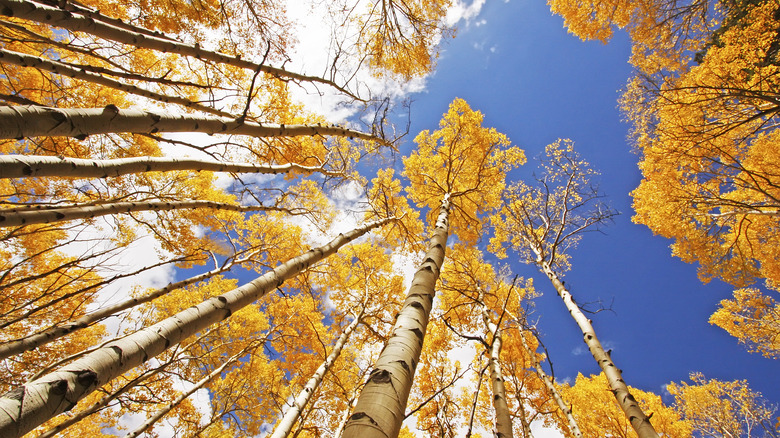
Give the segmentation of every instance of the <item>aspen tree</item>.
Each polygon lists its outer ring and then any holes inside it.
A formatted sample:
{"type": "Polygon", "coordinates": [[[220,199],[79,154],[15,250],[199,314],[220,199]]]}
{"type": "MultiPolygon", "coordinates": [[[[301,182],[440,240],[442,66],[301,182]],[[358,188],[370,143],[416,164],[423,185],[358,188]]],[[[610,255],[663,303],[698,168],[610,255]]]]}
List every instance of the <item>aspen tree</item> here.
{"type": "Polygon", "coordinates": [[[371,223],[340,236],[329,243],[290,260],[250,283],[225,294],[213,298],[94,352],[55,372],[12,390],[0,399],[3,415],[0,421],[0,431],[7,436],[20,436],[49,418],[64,411],[86,395],[124,371],[139,365],[199,330],[227,317],[232,313],[254,301],[271,289],[320,260],[336,252],[340,246],[391,220],[387,220],[371,223]]]}
{"type": "Polygon", "coordinates": [[[545,386],[555,401],[561,413],[566,417],[568,429],[571,435],[576,438],[582,438],[583,435],[579,428],[577,422],[572,413],[572,407],[567,405],[565,401],[555,385],[552,377],[547,375],[536,356],[535,349],[530,348],[528,341],[526,340],[525,333],[532,333],[529,331],[519,333],[519,337],[524,350],[531,359],[532,365],[540,380],[545,386]]]}
{"type": "Polygon", "coordinates": [[[524,162],[525,158],[520,148],[510,147],[508,138],[492,129],[482,127],[483,114],[469,108],[465,101],[456,98],[440,123],[440,129],[432,133],[423,130],[415,139],[419,149],[404,159],[405,175],[410,181],[410,197],[420,206],[430,208],[429,223],[435,218],[435,225],[424,261],[415,274],[406,299],[394,326],[392,335],[388,340],[374,367],[345,428],[343,437],[398,436],[416,367],[419,360],[435,292],[434,287],[443,263],[447,239],[450,231],[457,234],[460,240],[471,243],[476,240],[480,227],[477,216],[498,205],[506,171],[524,162]]]}
{"type": "MultiPolygon", "coordinates": [[[[489,344],[490,349],[488,366],[490,371],[490,378],[493,396],[493,404],[495,411],[495,435],[499,438],[513,438],[512,423],[508,406],[506,390],[504,383],[504,378],[501,372],[500,357],[502,342],[502,334],[498,326],[491,320],[487,306],[484,303],[484,293],[480,293],[483,301],[481,314],[490,340],[489,344]]],[[[527,430],[527,425],[524,425],[524,430],[527,430]]]]}
{"type": "Polygon", "coordinates": [[[769,358],[780,358],[780,306],[774,298],[763,293],[756,288],[744,288],[733,291],[733,299],[725,299],[720,302],[720,307],[711,316],[708,322],[725,330],[731,335],[735,337],[751,352],[758,352],[769,358]]]}
{"type": "MultiPolygon", "coordinates": [[[[584,436],[610,436],[631,438],[641,436],[632,426],[611,394],[610,386],[603,373],[588,377],[578,374],[573,385],[564,384],[559,389],[566,400],[573,404],[573,413],[584,436]]],[[[642,406],[642,410],[652,413],[655,430],[662,436],[667,437],[684,438],[693,436],[690,422],[686,421],[671,407],[664,405],[659,395],[629,387],[630,392],[636,397],[636,403],[642,406]]]]}
{"type": "Polygon", "coordinates": [[[675,399],[674,410],[698,436],[750,437],[754,436],[773,437],[780,435],[780,427],[777,423],[777,407],[770,404],[760,394],[749,387],[747,380],[726,381],[706,378],[702,373],[691,373],[689,377],[691,382],[670,383],[667,387],[675,399]]]}
{"type": "Polygon", "coordinates": [[[556,271],[566,270],[569,265],[567,250],[577,243],[586,230],[595,229],[607,222],[615,213],[599,201],[601,196],[589,181],[595,173],[574,151],[572,141],[560,140],[546,147],[545,156],[541,162],[543,173],[537,177],[539,183],[534,188],[519,181],[508,190],[506,203],[497,215],[490,219],[496,228],[495,236],[491,240],[491,247],[499,256],[506,257],[506,246],[516,251],[521,261],[535,265],[551,282],[566,308],[581,330],[586,344],[594,358],[606,375],[615,398],[640,438],[659,436],[649,421],[649,416],[643,412],[629,391],[620,371],[602,346],[591,323],[576,303],[556,271]]]}

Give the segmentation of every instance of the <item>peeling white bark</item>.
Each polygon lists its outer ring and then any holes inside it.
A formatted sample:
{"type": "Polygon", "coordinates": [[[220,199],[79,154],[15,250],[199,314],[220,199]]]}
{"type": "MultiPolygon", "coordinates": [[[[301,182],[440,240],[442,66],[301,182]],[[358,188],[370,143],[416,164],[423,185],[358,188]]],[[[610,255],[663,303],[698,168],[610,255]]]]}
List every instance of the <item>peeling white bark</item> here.
{"type": "Polygon", "coordinates": [[[343,245],[395,219],[389,218],[370,223],[339,236],[327,244],[291,259],[247,284],[182,311],[158,323],[115,341],[47,375],[17,387],[0,397],[0,436],[7,438],[20,437],[57,414],[73,408],[77,402],[112,379],[152,358],[201,330],[228,317],[233,313],[250,304],[270,291],[282,285],[284,281],[307,269],[313,264],[334,253],[343,245]]]}
{"type": "MultiPolygon", "coordinates": [[[[73,109],[57,108],[29,105],[12,106],[0,107],[0,138],[15,139],[43,136],[65,136],[85,139],[89,135],[117,133],[196,132],[210,134],[242,135],[261,138],[268,137],[327,136],[357,138],[389,145],[387,141],[369,134],[333,125],[266,125],[237,119],[163,114],[139,110],[121,109],[111,104],[103,108],[85,108],[73,109]]],[[[13,0],[0,0],[0,8],[3,2],[13,0]]]]}
{"type": "Polygon", "coordinates": [[[397,437],[401,427],[416,367],[419,360],[435,293],[435,286],[444,260],[449,224],[448,218],[450,203],[448,194],[442,201],[435,229],[424,261],[414,276],[406,298],[394,325],[391,336],[386,343],[366,383],[361,392],[356,406],[346,425],[342,437],[347,438],[378,438],[397,437]]]}
{"type": "Polygon", "coordinates": [[[85,178],[104,178],[144,172],[190,171],[202,171],[244,173],[275,174],[287,173],[295,171],[303,174],[320,173],[329,176],[343,176],[342,173],[330,171],[321,166],[305,166],[293,163],[277,165],[256,165],[245,163],[227,162],[186,158],[138,157],[105,160],[72,158],[60,156],[37,156],[8,154],[0,156],[0,178],[42,177],[47,176],[85,178]]]}
{"type": "Polygon", "coordinates": [[[94,218],[105,215],[143,211],[165,211],[181,209],[212,208],[211,209],[245,212],[278,210],[278,208],[259,206],[244,206],[200,200],[192,201],[159,201],[121,202],[84,206],[52,207],[34,206],[23,208],[0,210],[0,227],[7,227],[94,218]]]}
{"type": "Polygon", "coordinates": [[[350,324],[344,330],[333,347],[332,351],[318,368],[295,399],[292,405],[285,413],[282,419],[278,422],[274,431],[270,438],[286,438],[290,433],[294,425],[300,417],[303,411],[322,381],[327,372],[338,357],[349,338],[359,324],[366,307],[362,307],[360,312],[350,324]]]}

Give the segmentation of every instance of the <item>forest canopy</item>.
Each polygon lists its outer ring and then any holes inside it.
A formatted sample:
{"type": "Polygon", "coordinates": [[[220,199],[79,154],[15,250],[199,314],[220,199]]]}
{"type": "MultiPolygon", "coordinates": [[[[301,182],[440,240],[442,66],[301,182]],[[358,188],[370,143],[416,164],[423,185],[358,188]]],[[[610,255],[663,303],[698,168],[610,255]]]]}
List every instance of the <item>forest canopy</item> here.
{"type": "MultiPolygon", "coordinates": [[[[543,436],[584,437],[780,437],[778,409],[744,378],[725,379],[686,369],[684,381],[665,380],[663,390],[634,382],[627,350],[613,351],[606,306],[593,310],[590,293],[563,279],[589,260],[577,256],[593,234],[604,233],[620,214],[599,185],[604,177],[577,138],[550,131],[547,145],[519,145],[506,123],[497,126],[478,90],[449,90],[446,105],[427,117],[439,120],[415,132],[415,97],[438,80],[437,63],[458,30],[485,25],[474,19],[483,2],[396,0],[286,3],[272,0],[144,1],[0,0],[0,357],[4,370],[0,385],[0,436],[365,437],[543,436]],[[558,379],[545,333],[562,328],[585,344],[578,375],[558,379]],[[553,303],[568,320],[553,328],[537,305],[553,303]]],[[[734,291],[708,318],[748,351],[776,361],[780,351],[780,189],[780,154],[777,130],[780,4],[772,1],[685,2],[549,1],[549,7],[578,38],[608,43],[620,31],[629,36],[631,73],[618,104],[632,131],[620,148],[632,150],[642,178],[632,189],[632,220],[671,240],[671,255],[696,266],[701,282],[722,282],[734,291]]]]}

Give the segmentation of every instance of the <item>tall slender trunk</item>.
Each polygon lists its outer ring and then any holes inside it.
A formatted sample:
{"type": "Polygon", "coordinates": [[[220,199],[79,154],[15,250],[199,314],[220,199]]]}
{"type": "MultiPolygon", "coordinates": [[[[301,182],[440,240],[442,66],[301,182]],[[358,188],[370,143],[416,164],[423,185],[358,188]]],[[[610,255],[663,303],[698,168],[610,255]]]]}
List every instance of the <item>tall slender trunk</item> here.
{"type": "Polygon", "coordinates": [[[519,416],[521,425],[521,431],[523,438],[533,438],[530,424],[528,420],[528,415],[525,406],[524,406],[522,398],[518,396],[517,399],[519,412],[519,416]]]}
{"type": "Polygon", "coordinates": [[[118,397],[163,370],[168,364],[166,363],[154,369],[149,370],[132,380],[117,390],[103,397],[95,403],[87,408],[77,413],[63,422],[45,431],[35,438],[51,438],[63,432],[68,428],[102,409],[118,397]]]}
{"type": "Polygon", "coordinates": [[[349,338],[359,324],[362,317],[365,311],[365,306],[362,306],[360,312],[350,324],[344,330],[333,347],[332,351],[318,368],[295,399],[292,405],[277,424],[276,428],[270,438],[286,438],[301,415],[302,412],[323,380],[324,376],[338,357],[349,338]]]}
{"type": "Polygon", "coordinates": [[[94,18],[75,14],[70,11],[24,0],[0,0],[0,14],[48,24],[72,31],[79,31],[88,33],[98,37],[141,48],[145,48],[167,53],[173,53],[232,66],[253,71],[261,71],[273,76],[298,81],[320,83],[330,86],[352,97],[356,97],[340,86],[329,80],[318,77],[304,75],[265,65],[259,64],[243,59],[239,56],[231,56],[203,49],[197,44],[191,45],[182,43],[166,37],[161,34],[156,35],[147,30],[126,26],[122,28],[94,18]]]}
{"type": "Polygon", "coordinates": [[[0,210],[0,227],[7,227],[58,222],[92,218],[107,215],[145,211],[165,211],[185,209],[207,208],[243,212],[278,210],[280,208],[261,206],[245,206],[202,200],[190,200],[188,201],[154,201],[116,202],[100,204],[62,207],[45,207],[37,205],[32,205],[28,207],[0,210]]]}
{"type": "Polygon", "coordinates": [[[247,163],[228,162],[187,158],[137,157],[101,160],[73,158],[57,156],[2,155],[0,159],[0,178],[16,178],[49,176],[83,178],[104,178],[136,173],[173,171],[180,170],[244,173],[277,174],[295,171],[306,174],[318,172],[328,176],[339,176],[343,173],[324,170],[323,166],[305,166],[293,163],[274,165],[255,165],[247,163]]]}
{"type": "Polygon", "coordinates": [[[530,348],[522,333],[520,333],[520,339],[524,349],[530,360],[537,375],[547,389],[549,393],[553,398],[561,411],[567,419],[570,432],[576,438],[582,438],[583,436],[569,406],[564,401],[560,393],[554,385],[551,378],[546,373],[539,362],[536,360],[535,353],[530,348]]]}
{"type": "Polygon", "coordinates": [[[435,287],[445,256],[445,250],[448,236],[450,199],[447,193],[442,201],[434,232],[424,261],[415,273],[405,301],[393,327],[392,334],[386,343],[368,379],[359,396],[357,404],[344,429],[343,438],[378,438],[397,437],[401,427],[416,368],[421,352],[435,293],[435,287]]]}
{"type": "Polygon", "coordinates": [[[484,373],[487,369],[487,365],[479,371],[478,378],[473,400],[470,411],[469,419],[465,436],[467,438],[471,438],[472,434],[474,419],[479,399],[479,395],[480,389],[482,385],[482,380],[484,373]]]}
{"type": "Polygon", "coordinates": [[[389,218],[370,223],[339,236],[327,244],[291,259],[249,283],[219,296],[210,298],[162,321],[109,344],[47,375],[18,387],[0,397],[0,436],[6,438],[19,437],[56,415],[72,408],[79,400],[119,375],[145,362],[201,330],[228,317],[233,313],[248,305],[315,263],[335,253],[341,246],[394,219],[389,218]]]}
{"type": "Polygon", "coordinates": [[[134,430],[126,434],[124,438],[134,438],[138,436],[190,396],[217,377],[229,366],[253,349],[257,347],[256,343],[245,348],[241,351],[224,361],[221,365],[197,382],[189,389],[178,396],[169,402],[161,409],[156,412],[141,425],[134,430]]]}
{"type": "Polygon", "coordinates": [[[651,424],[647,415],[642,411],[634,397],[630,393],[627,386],[622,377],[622,372],[613,362],[610,356],[606,353],[597,337],[591,322],[578,307],[572,296],[546,261],[542,260],[537,262],[543,273],[547,275],[561,298],[564,302],[567,309],[583,333],[584,341],[588,347],[593,357],[607,377],[611,390],[624,414],[640,438],[658,438],[659,436],[651,424]]]}
{"type": "Polygon", "coordinates": [[[357,401],[357,394],[353,394],[349,400],[347,406],[337,427],[332,436],[332,438],[341,438],[344,429],[352,411],[357,401]]]}
{"type": "Polygon", "coordinates": [[[500,367],[500,353],[502,345],[501,330],[490,319],[487,307],[483,302],[482,307],[482,316],[487,332],[491,336],[489,362],[490,376],[491,386],[493,394],[493,402],[495,413],[495,432],[496,438],[513,438],[513,431],[511,418],[506,398],[506,393],[504,381],[500,367]]]}
{"type": "MultiPolygon", "coordinates": [[[[113,105],[109,105],[103,108],[82,108],[72,109],[19,105],[15,106],[0,107],[0,138],[9,139],[44,136],[62,136],[85,138],[90,135],[116,133],[197,132],[211,134],[245,135],[258,138],[273,137],[326,136],[352,137],[388,145],[387,141],[369,134],[333,125],[266,125],[237,119],[199,116],[177,115],[130,109],[121,109],[113,105]]],[[[4,2],[13,0],[0,0],[0,8],[4,2]]]]}
{"type": "Polygon", "coordinates": [[[41,346],[84,328],[88,327],[94,323],[117,313],[150,301],[164,295],[169,292],[209,278],[232,269],[236,265],[249,259],[240,259],[216,269],[173,283],[140,296],[129,298],[116,304],[102,307],[67,324],[51,327],[39,333],[29,335],[19,339],[0,344],[0,360],[41,346]]]}
{"type": "Polygon", "coordinates": [[[0,59],[4,63],[43,70],[76,79],[89,82],[161,102],[180,105],[190,109],[197,110],[222,117],[236,117],[233,114],[177,96],[162,94],[124,83],[84,70],[80,70],[60,62],[26,54],[3,49],[0,49],[0,59]]]}

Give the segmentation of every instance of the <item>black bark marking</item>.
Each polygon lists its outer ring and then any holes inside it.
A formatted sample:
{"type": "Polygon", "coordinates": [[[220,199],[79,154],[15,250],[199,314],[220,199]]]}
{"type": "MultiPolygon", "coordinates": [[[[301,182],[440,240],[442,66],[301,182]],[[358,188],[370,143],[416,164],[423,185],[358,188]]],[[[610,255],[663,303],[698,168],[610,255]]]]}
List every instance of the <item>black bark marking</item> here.
{"type": "Polygon", "coordinates": [[[424,306],[420,303],[416,301],[411,303],[408,305],[417,309],[424,310],[424,306]]]}
{"type": "Polygon", "coordinates": [[[398,363],[399,363],[402,368],[408,372],[410,371],[410,366],[405,362],[407,361],[401,360],[394,361],[398,363]]]}
{"type": "Polygon", "coordinates": [[[93,385],[97,380],[98,376],[96,372],[91,370],[85,370],[78,373],[76,380],[78,384],[85,387],[89,387],[93,385]]]}
{"type": "Polygon", "coordinates": [[[374,420],[367,414],[363,412],[356,412],[349,417],[349,421],[357,421],[364,418],[367,418],[370,423],[378,426],[378,423],[374,420]]]}
{"type": "Polygon", "coordinates": [[[15,400],[22,401],[24,397],[25,391],[23,387],[19,387],[7,392],[7,393],[3,395],[3,398],[7,398],[15,400]]]}
{"type": "Polygon", "coordinates": [[[391,382],[391,374],[388,370],[376,369],[371,372],[371,376],[369,377],[369,381],[378,384],[385,384],[391,382]]]}
{"type": "Polygon", "coordinates": [[[418,328],[413,328],[415,329],[411,329],[410,331],[415,334],[420,342],[424,341],[423,340],[423,335],[422,331],[418,328]]]}
{"type": "Polygon", "coordinates": [[[50,383],[51,387],[51,394],[55,396],[60,396],[64,395],[67,391],[68,387],[68,382],[63,379],[50,383]]]}

